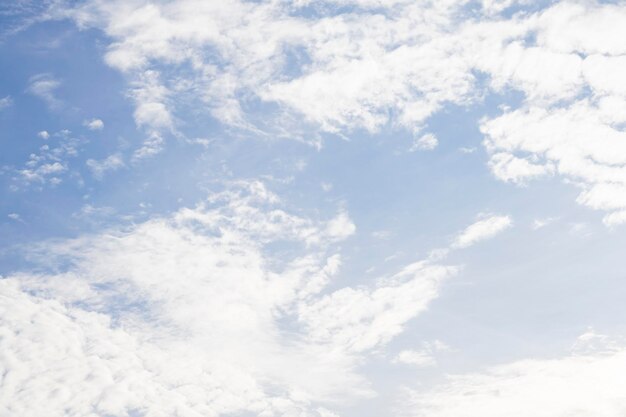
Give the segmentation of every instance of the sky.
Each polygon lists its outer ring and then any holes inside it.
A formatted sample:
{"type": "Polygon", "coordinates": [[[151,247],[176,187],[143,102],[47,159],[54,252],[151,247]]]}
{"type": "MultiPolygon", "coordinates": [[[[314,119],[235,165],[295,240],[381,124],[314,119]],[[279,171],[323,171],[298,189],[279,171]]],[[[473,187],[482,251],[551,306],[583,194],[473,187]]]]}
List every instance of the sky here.
{"type": "Polygon", "coordinates": [[[177,0],[15,0],[0,6],[0,416],[99,417],[529,417],[624,417],[626,410],[626,280],[623,264],[626,230],[626,5],[624,1],[439,0],[177,0]]]}

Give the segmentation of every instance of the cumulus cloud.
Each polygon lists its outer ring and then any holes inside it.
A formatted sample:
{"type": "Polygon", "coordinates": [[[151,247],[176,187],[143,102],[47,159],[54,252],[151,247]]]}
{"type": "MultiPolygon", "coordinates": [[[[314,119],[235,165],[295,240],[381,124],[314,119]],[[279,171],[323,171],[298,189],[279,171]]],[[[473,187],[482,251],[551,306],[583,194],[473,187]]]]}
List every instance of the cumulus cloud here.
{"type": "Polygon", "coordinates": [[[36,182],[45,183],[47,179],[51,181],[55,178],[59,179],[57,175],[64,173],[68,168],[63,164],[59,162],[52,162],[50,163],[45,163],[40,165],[34,169],[29,168],[20,170],[21,177],[28,183],[32,182],[36,182]],[[49,176],[53,176],[52,178],[48,179],[49,176]]]}
{"type": "MultiPolygon", "coordinates": [[[[334,415],[324,407],[338,400],[372,394],[358,368],[366,354],[388,344],[439,295],[442,283],[456,273],[456,268],[438,264],[452,249],[468,248],[513,226],[510,216],[484,217],[457,235],[449,248],[433,251],[429,260],[413,263],[366,286],[337,288],[328,285],[342,264],[337,244],[357,232],[346,210],[325,221],[285,212],[278,198],[257,182],[238,184],[194,207],[124,229],[41,246],[31,251],[45,272],[14,274],[0,281],[0,309],[3,388],[3,415],[220,415],[245,412],[257,415],[334,415]]],[[[514,0],[455,1],[341,0],[282,2],[211,2],[192,0],[165,2],[87,0],[55,11],[84,28],[99,28],[109,41],[104,60],[127,77],[135,122],[146,138],[131,156],[132,163],[162,151],[167,134],[178,134],[181,113],[191,107],[209,113],[224,124],[263,134],[263,128],[296,137],[294,126],[343,136],[359,130],[374,133],[387,127],[416,133],[415,149],[428,150],[438,146],[435,135],[423,134],[431,118],[447,106],[468,106],[493,93],[505,97],[512,89],[520,93],[520,99],[479,120],[489,170],[498,179],[522,186],[551,175],[579,187],[578,204],[605,212],[604,223],[612,227],[626,222],[626,107],[624,23],[626,12],[623,5],[596,1],[550,3],[543,8],[514,0]],[[504,13],[509,7],[522,8],[520,13],[504,13]]],[[[418,415],[624,415],[619,376],[624,371],[623,348],[555,359],[522,361],[477,374],[454,376],[438,389],[411,397],[418,415]],[[600,378],[607,386],[590,385],[600,378]]],[[[27,183],[58,183],[69,170],[67,159],[76,153],[76,145],[69,142],[33,153],[15,175],[27,183]]],[[[52,109],[62,106],[56,92],[62,83],[49,73],[31,77],[27,91],[45,101],[52,109]]],[[[125,165],[119,154],[86,162],[96,178],[125,165]]],[[[423,348],[399,353],[398,362],[424,364],[432,358],[423,348]]],[[[588,236],[590,227],[583,223],[570,226],[572,235],[588,236]]]]}
{"type": "MultiPolygon", "coordinates": [[[[530,181],[553,175],[580,186],[584,192],[577,202],[607,213],[605,224],[616,225],[625,220],[622,124],[626,122],[626,89],[622,75],[626,64],[623,45],[618,41],[626,14],[623,5],[595,1],[550,3],[543,8],[530,7],[527,1],[480,1],[469,5],[464,1],[433,2],[328,0],[313,13],[304,12],[311,2],[231,2],[227,4],[189,0],[161,3],[92,0],[58,12],[83,27],[98,27],[112,39],[104,59],[129,79],[129,95],[135,103],[135,121],[149,136],[135,154],[137,160],[161,151],[165,133],[176,131],[178,107],[199,104],[221,122],[259,133],[272,128],[277,136],[304,137],[301,130],[324,131],[344,135],[356,130],[376,131],[389,126],[419,133],[427,126],[428,119],[449,104],[467,106],[492,93],[521,92],[522,103],[504,103],[502,114],[489,115],[480,122],[489,158],[488,165],[498,179],[526,186],[530,181]],[[262,118],[250,109],[263,109],[262,118]],[[506,12],[520,9],[523,13],[506,12]]],[[[31,81],[33,91],[51,102],[58,83],[49,77],[31,81]]],[[[432,149],[436,142],[426,134],[415,145],[415,149],[432,149]]]]}
{"type": "Polygon", "coordinates": [[[159,73],[155,71],[145,71],[135,83],[131,95],[136,103],[136,108],[134,114],[136,124],[141,127],[144,126],[157,131],[164,129],[171,129],[173,125],[172,117],[167,105],[167,98],[170,93],[167,88],[163,86],[159,79],[159,73]]]}
{"type": "MultiPolygon", "coordinates": [[[[620,213],[624,210],[624,184],[623,133],[619,126],[626,121],[625,88],[619,77],[625,62],[620,56],[624,48],[608,39],[601,43],[597,34],[610,30],[620,34],[624,29],[617,22],[626,15],[625,9],[621,6],[591,2],[583,3],[561,2],[537,14],[534,21],[528,20],[528,29],[538,37],[534,48],[516,46],[520,57],[532,52],[544,54],[542,61],[551,67],[550,71],[529,72],[527,76],[519,65],[519,57],[510,68],[523,74],[502,78],[514,83],[527,97],[520,108],[506,110],[502,115],[486,119],[480,124],[485,137],[485,145],[491,156],[490,166],[497,177],[505,181],[518,182],[547,175],[557,174],[567,181],[578,185],[583,190],[576,201],[591,208],[608,212],[604,220],[607,225],[615,225],[625,221],[620,213]]],[[[500,59],[507,59],[505,54],[500,59]]]]}
{"type": "MultiPolygon", "coordinates": [[[[47,143],[39,147],[38,153],[31,153],[22,167],[14,170],[12,179],[16,187],[19,184],[27,186],[35,184],[39,187],[46,185],[56,185],[62,182],[65,176],[71,173],[69,165],[70,160],[78,156],[83,140],[73,137],[69,130],[61,130],[53,135],[59,139],[53,143],[47,143]]],[[[43,139],[47,139],[52,136],[46,131],[41,131],[37,135],[43,139]]]]}
{"type": "Polygon", "coordinates": [[[599,210],[618,212],[626,207],[626,171],[622,169],[624,143],[623,132],[602,121],[604,112],[613,112],[611,107],[594,104],[588,100],[583,100],[566,107],[549,111],[533,107],[510,112],[484,123],[482,129],[486,136],[486,146],[491,150],[505,151],[508,159],[503,159],[498,152],[494,153],[490,164],[496,175],[502,179],[516,181],[553,173],[557,173],[579,185],[582,190],[577,200],[581,204],[599,210]],[[533,164],[510,155],[517,152],[531,153],[536,156],[533,164]]]}
{"type": "Polygon", "coordinates": [[[489,166],[496,177],[502,180],[522,184],[527,180],[545,176],[553,173],[555,168],[550,164],[537,164],[530,161],[526,158],[520,158],[508,153],[503,152],[492,155],[489,162],[489,166]]]}
{"type": "Polygon", "coordinates": [[[102,120],[98,119],[91,119],[89,120],[85,120],[83,124],[90,130],[102,130],[104,127],[104,123],[102,120]]]}
{"type": "Polygon", "coordinates": [[[355,233],[356,227],[349,217],[346,212],[341,212],[340,214],[329,222],[326,231],[327,235],[335,239],[342,240],[351,235],[355,233]]]}
{"type": "Polygon", "coordinates": [[[503,231],[509,228],[513,225],[512,219],[508,216],[492,216],[478,221],[469,226],[455,238],[451,246],[453,248],[467,248],[477,243],[494,237],[503,231]]]}
{"type": "Polygon", "coordinates": [[[38,272],[16,273],[0,280],[1,351],[10,361],[0,359],[6,378],[0,398],[1,412],[19,415],[44,413],[53,416],[100,414],[123,415],[139,412],[145,415],[216,415],[246,412],[267,416],[282,415],[329,416],[335,403],[373,394],[357,367],[367,352],[386,343],[401,332],[406,322],[420,314],[437,295],[440,282],[455,273],[455,268],[423,262],[409,265],[396,274],[379,279],[375,287],[343,288],[325,294],[321,293],[342,265],[336,242],[355,231],[345,210],[329,220],[305,218],[283,211],[280,199],[258,182],[234,182],[195,208],[185,208],[167,217],[153,219],[129,228],[62,241],[46,242],[29,249],[30,260],[39,264],[38,272]],[[290,252],[273,251],[276,242],[290,242],[290,252]]]}
{"type": "Polygon", "coordinates": [[[294,306],[314,295],[336,271],[340,261],[336,254],[325,255],[328,241],[325,224],[294,216],[272,206],[276,198],[257,182],[214,195],[206,204],[194,209],[184,209],[169,218],[155,219],[126,230],[43,245],[31,255],[54,268],[55,262],[69,262],[70,270],[60,273],[9,276],[1,281],[2,329],[6,329],[2,351],[15,359],[1,362],[12,377],[3,384],[3,412],[14,414],[36,414],[45,411],[46,415],[90,414],[125,415],[139,410],[146,415],[216,415],[246,411],[261,415],[320,415],[310,401],[331,403],[342,396],[362,396],[370,390],[354,369],[354,357],[334,354],[320,345],[302,342],[280,331],[280,317],[294,313],[294,306]],[[291,258],[271,259],[262,242],[309,239],[315,247],[305,247],[291,258]]]}
{"type": "Polygon", "coordinates": [[[291,13],[305,4],[231,2],[227,5],[190,1],[156,4],[105,3],[93,0],[63,14],[72,16],[81,26],[95,26],[104,30],[114,41],[105,57],[108,64],[126,74],[136,86],[131,93],[137,104],[135,115],[138,124],[154,123],[169,127],[175,106],[167,97],[182,92],[193,92],[215,117],[228,124],[247,126],[246,97],[255,96],[263,101],[279,103],[286,109],[305,116],[306,120],[331,132],[360,128],[375,131],[388,122],[388,110],[397,109],[397,123],[413,129],[447,101],[462,103],[471,94],[472,78],[461,58],[454,56],[456,45],[444,36],[456,12],[456,4],[430,8],[399,1],[404,12],[396,14],[329,14],[315,18],[296,17],[291,13]],[[186,80],[168,78],[153,64],[160,63],[173,67],[191,66],[186,80]],[[297,76],[289,75],[294,64],[288,56],[301,56],[297,76]]]}

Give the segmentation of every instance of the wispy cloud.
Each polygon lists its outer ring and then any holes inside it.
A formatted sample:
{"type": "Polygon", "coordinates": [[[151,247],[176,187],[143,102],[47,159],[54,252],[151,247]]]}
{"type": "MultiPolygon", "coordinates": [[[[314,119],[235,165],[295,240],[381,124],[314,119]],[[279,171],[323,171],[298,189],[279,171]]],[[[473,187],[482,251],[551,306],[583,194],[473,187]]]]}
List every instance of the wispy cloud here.
{"type": "Polygon", "coordinates": [[[429,151],[435,149],[438,145],[438,140],[436,136],[432,133],[428,133],[421,136],[415,139],[415,140],[409,151],[413,152],[416,151],[429,151]]]}
{"type": "Polygon", "coordinates": [[[104,158],[106,159],[100,160],[88,159],[86,162],[87,167],[89,168],[96,179],[102,179],[104,175],[108,172],[115,171],[126,166],[125,165],[122,155],[117,153],[104,158]]]}
{"type": "Polygon", "coordinates": [[[393,363],[410,365],[416,367],[431,367],[437,365],[436,355],[442,352],[450,351],[450,347],[439,340],[434,340],[436,341],[423,343],[422,348],[418,350],[403,350],[393,359],[393,363]]]}
{"type": "Polygon", "coordinates": [[[56,97],[55,92],[60,86],[62,83],[51,74],[47,73],[41,73],[30,78],[27,91],[43,100],[47,104],[49,108],[54,110],[59,109],[62,105],[62,101],[56,97]]]}
{"type": "Polygon", "coordinates": [[[5,109],[13,105],[13,100],[10,96],[6,96],[0,99],[0,111],[5,109]]]}
{"type": "Polygon", "coordinates": [[[583,354],[575,354],[549,359],[526,359],[498,366],[481,372],[449,376],[447,380],[432,390],[413,391],[402,406],[405,415],[419,417],[438,417],[462,415],[496,417],[504,415],[514,417],[575,415],[582,412],[589,415],[619,416],[626,413],[626,407],[621,400],[621,390],[619,383],[626,368],[626,348],[622,345],[611,344],[609,350],[603,345],[607,338],[597,338],[599,350],[588,350],[583,354]]]}
{"type": "Polygon", "coordinates": [[[478,221],[469,226],[455,238],[451,246],[453,248],[467,248],[477,243],[494,237],[503,231],[509,228],[513,225],[512,219],[508,216],[501,216],[495,215],[478,221]]]}

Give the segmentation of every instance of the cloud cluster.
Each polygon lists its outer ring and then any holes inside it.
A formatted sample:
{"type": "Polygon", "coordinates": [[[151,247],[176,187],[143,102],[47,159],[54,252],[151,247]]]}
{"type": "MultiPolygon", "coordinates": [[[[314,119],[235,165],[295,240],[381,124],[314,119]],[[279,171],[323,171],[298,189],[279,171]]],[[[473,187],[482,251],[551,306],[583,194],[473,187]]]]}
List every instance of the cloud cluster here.
{"type": "MultiPolygon", "coordinates": [[[[55,186],[63,182],[64,178],[71,174],[69,167],[69,161],[78,156],[81,145],[83,145],[84,140],[74,137],[71,131],[67,130],[62,130],[53,134],[57,140],[53,143],[41,145],[37,153],[31,153],[28,159],[21,168],[12,170],[12,189],[17,190],[21,186],[29,186],[34,185],[40,188],[47,185],[55,186]]],[[[46,131],[40,131],[37,136],[45,140],[49,139],[52,136],[46,131]]]]}
{"type": "MultiPolygon", "coordinates": [[[[374,133],[388,124],[414,132],[419,138],[430,117],[449,104],[467,106],[489,95],[515,90],[522,93],[522,103],[502,99],[503,113],[483,119],[480,123],[494,176],[501,180],[524,185],[533,179],[556,175],[582,188],[578,203],[607,212],[605,223],[612,225],[626,221],[623,125],[626,121],[626,90],[622,76],[626,63],[623,46],[619,41],[626,13],[623,5],[589,1],[563,1],[541,7],[530,7],[525,1],[373,1],[339,0],[319,2],[213,2],[186,0],[173,2],[113,1],[91,0],[56,12],[57,17],[71,17],[79,26],[100,28],[112,39],[105,56],[106,62],[126,75],[132,87],[128,95],[136,102],[135,121],[147,131],[148,138],[137,152],[136,159],[152,155],[164,147],[163,132],[176,132],[177,111],[198,103],[221,122],[266,135],[316,138],[314,134],[303,135],[306,123],[318,130],[344,135],[359,128],[374,133]]],[[[31,90],[50,102],[56,83],[50,78],[33,80],[31,90]]],[[[432,149],[437,143],[426,135],[414,149],[432,149]]]]}
{"type": "Polygon", "coordinates": [[[342,264],[337,244],[355,232],[355,227],[345,211],[326,221],[302,217],[283,210],[283,203],[260,182],[235,182],[197,206],[127,228],[64,241],[46,242],[29,250],[29,256],[41,272],[17,273],[0,280],[0,363],[3,389],[0,395],[0,414],[66,416],[78,415],[209,416],[246,412],[262,416],[329,416],[328,407],[373,393],[367,381],[357,370],[367,352],[381,347],[402,330],[405,323],[420,314],[437,295],[441,281],[454,274],[455,268],[423,262],[410,265],[394,275],[381,278],[374,287],[343,288],[328,293],[325,289],[342,264]]]}

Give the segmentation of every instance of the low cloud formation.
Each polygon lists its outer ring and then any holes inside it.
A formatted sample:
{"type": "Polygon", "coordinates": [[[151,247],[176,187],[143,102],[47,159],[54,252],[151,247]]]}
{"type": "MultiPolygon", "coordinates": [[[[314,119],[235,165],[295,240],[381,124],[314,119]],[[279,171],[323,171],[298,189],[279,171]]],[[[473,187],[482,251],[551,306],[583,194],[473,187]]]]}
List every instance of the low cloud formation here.
{"type": "Polygon", "coordinates": [[[280,200],[260,182],[238,182],[211,196],[196,208],[182,209],[168,217],[154,219],[124,230],[115,230],[71,240],[44,243],[32,249],[29,256],[45,272],[13,274],[0,280],[0,328],[6,329],[0,341],[4,368],[3,390],[0,396],[2,414],[60,416],[97,414],[108,415],[220,415],[244,411],[265,416],[300,415],[327,416],[332,405],[373,394],[369,384],[357,369],[367,352],[383,346],[402,331],[405,324],[425,310],[438,293],[441,281],[455,274],[455,268],[421,262],[407,266],[397,274],[381,278],[374,288],[348,287],[321,294],[341,266],[341,256],[335,243],[349,237],[356,229],[345,211],[327,221],[308,219],[283,211],[280,200]],[[278,242],[292,242],[289,252],[276,251],[271,247],[278,242]]]}

